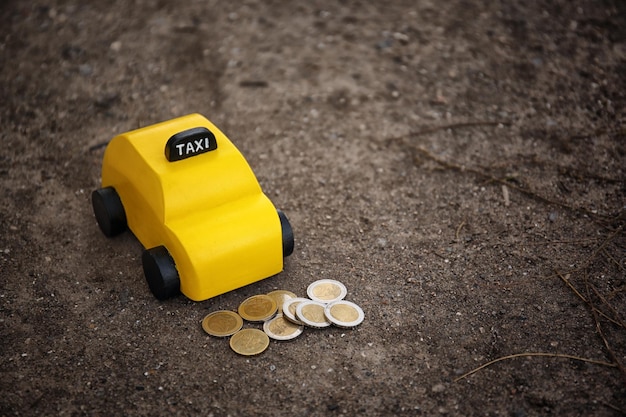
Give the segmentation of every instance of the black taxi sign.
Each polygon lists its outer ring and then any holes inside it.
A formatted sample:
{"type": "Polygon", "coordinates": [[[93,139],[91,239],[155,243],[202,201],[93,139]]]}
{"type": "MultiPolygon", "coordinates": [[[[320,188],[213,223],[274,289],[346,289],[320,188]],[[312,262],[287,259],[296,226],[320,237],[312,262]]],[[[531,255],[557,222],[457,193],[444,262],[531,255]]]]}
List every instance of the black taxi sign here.
{"type": "Polygon", "coordinates": [[[205,127],[197,127],[180,132],[172,136],[167,142],[165,148],[165,157],[171,162],[181,160],[217,149],[217,142],[213,133],[205,127]]]}

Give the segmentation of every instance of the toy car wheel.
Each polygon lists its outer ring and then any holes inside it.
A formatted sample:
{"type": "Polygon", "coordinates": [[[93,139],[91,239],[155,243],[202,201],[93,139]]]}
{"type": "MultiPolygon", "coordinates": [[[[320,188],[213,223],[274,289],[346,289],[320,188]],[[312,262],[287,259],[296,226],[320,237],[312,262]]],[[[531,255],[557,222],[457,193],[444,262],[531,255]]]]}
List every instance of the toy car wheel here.
{"type": "Polygon", "coordinates": [[[288,219],[284,213],[280,210],[277,209],[280,220],[282,232],[283,252],[283,257],[286,257],[292,254],[294,249],[294,237],[292,228],[288,219]]]}
{"type": "Polygon", "coordinates": [[[180,279],[174,261],[167,250],[163,245],[143,251],[142,262],[145,276],[151,291],[158,300],[165,300],[174,296],[180,292],[180,279]]]}
{"type": "Polygon", "coordinates": [[[127,228],[127,221],[125,211],[119,195],[113,187],[106,187],[92,192],[92,203],[95,216],[99,226],[103,233],[108,237],[112,237],[124,232],[127,228]]]}

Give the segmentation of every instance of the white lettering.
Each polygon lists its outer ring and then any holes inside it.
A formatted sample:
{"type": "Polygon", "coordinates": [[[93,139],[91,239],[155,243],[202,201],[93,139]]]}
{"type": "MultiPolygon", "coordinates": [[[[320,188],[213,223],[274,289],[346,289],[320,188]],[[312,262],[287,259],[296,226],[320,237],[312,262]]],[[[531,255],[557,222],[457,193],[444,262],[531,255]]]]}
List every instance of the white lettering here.
{"type": "Polygon", "coordinates": [[[189,154],[194,152],[193,144],[190,142],[188,142],[186,148],[186,154],[189,154]]]}
{"type": "Polygon", "coordinates": [[[183,154],[183,150],[184,144],[177,144],[176,147],[178,150],[178,154],[182,156],[183,154]]]}
{"type": "Polygon", "coordinates": [[[207,136],[205,139],[205,148],[208,149],[209,149],[209,139],[207,136]]]}
{"type": "Polygon", "coordinates": [[[197,152],[201,150],[203,150],[202,141],[202,139],[198,139],[200,140],[194,140],[195,145],[197,146],[195,150],[195,152],[197,152]]]}

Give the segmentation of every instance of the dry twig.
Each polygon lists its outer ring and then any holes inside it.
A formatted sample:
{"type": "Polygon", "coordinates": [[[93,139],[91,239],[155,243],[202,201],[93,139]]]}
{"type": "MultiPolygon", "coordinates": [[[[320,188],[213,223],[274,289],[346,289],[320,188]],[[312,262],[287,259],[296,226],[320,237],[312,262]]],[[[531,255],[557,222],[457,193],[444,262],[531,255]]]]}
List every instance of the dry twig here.
{"type": "Polygon", "coordinates": [[[413,148],[427,158],[446,168],[460,172],[469,172],[490,182],[498,183],[506,186],[520,193],[528,196],[534,199],[544,203],[561,207],[570,211],[581,213],[591,217],[607,218],[609,216],[602,214],[593,212],[585,208],[579,207],[575,207],[559,201],[550,199],[535,192],[518,186],[512,183],[509,180],[495,177],[480,170],[459,165],[439,158],[434,155],[423,147],[417,146],[413,148]]]}
{"type": "Polygon", "coordinates": [[[555,271],[555,275],[557,275],[576,295],[593,311],[600,315],[606,319],[619,326],[621,326],[619,322],[610,317],[600,310],[594,305],[576,289],[566,276],[563,276],[559,271],[555,271]]]}
{"type": "MultiPolygon", "coordinates": [[[[592,307],[591,311],[595,323],[596,329],[598,334],[602,340],[605,346],[607,351],[615,364],[621,372],[625,380],[626,378],[626,369],[620,361],[615,353],[611,347],[602,329],[598,315],[596,312],[598,311],[593,304],[589,303],[592,307]]],[[[590,286],[587,275],[585,270],[584,278],[588,299],[590,298],[590,286]]]]}
{"type": "Polygon", "coordinates": [[[455,238],[458,242],[459,238],[460,232],[465,225],[467,221],[463,220],[456,229],[455,234],[455,238]]]}
{"type": "Polygon", "coordinates": [[[474,122],[465,122],[455,123],[444,125],[427,128],[418,131],[410,132],[407,134],[397,137],[390,139],[392,140],[396,140],[428,134],[444,130],[450,130],[462,128],[485,126],[508,126],[512,123],[505,121],[476,121],[474,122]]]}
{"type": "MultiPolygon", "coordinates": [[[[565,203],[542,196],[534,191],[525,189],[514,184],[506,178],[497,178],[478,169],[465,167],[439,158],[434,155],[423,147],[409,143],[411,147],[428,159],[429,159],[446,168],[461,172],[469,172],[491,182],[499,183],[525,195],[544,203],[561,207],[568,210],[581,213],[591,217],[608,218],[611,216],[597,213],[582,207],[575,207],[565,203]]],[[[475,122],[468,122],[456,123],[428,128],[387,139],[388,142],[401,141],[410,138],[428,134],[443,130],[449,130],[472,127],[485,126],[507,126],[512,124],[506,121],[497,121],[493,122],[487,121],[477,121],[475,122]]]]}
{"type": "Polygon", "coordinates": [[[560,354],[540,352],[528,352],[522,353],[504,356],[488,362],[458,377],[454,379],[455,383],[481,370],[498,362],[519,357],[534,357],[538,356],[543,357],[566,358],[609,367],[616,367],[616,364],[607,362],[584,358],[566,354],[560,354]]]}

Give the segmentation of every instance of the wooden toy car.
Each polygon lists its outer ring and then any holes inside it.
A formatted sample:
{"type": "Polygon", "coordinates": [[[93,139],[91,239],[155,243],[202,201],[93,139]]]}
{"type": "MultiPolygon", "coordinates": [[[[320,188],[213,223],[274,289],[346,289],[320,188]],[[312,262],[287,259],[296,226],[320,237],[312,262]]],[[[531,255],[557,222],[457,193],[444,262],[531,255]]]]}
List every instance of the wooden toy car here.
{"type": "Polygon", "coordinates": [[[121,134],[112,139],[105,150],[102,169],[102,188],[92,192],[92,203],[96,219],[103,233],[110,238],[129,228],[145,248],[142,257],[143,270],[152,293],[161,301],[181,292],[192,300],[201,301],[274,275],[283,270],[283,258],[290,255],[294,248],[293,232],[287,217],[277,209],[263,192],[253,172],[244,157],[227,137],[206,118],[197,113],[121,134]]]}

